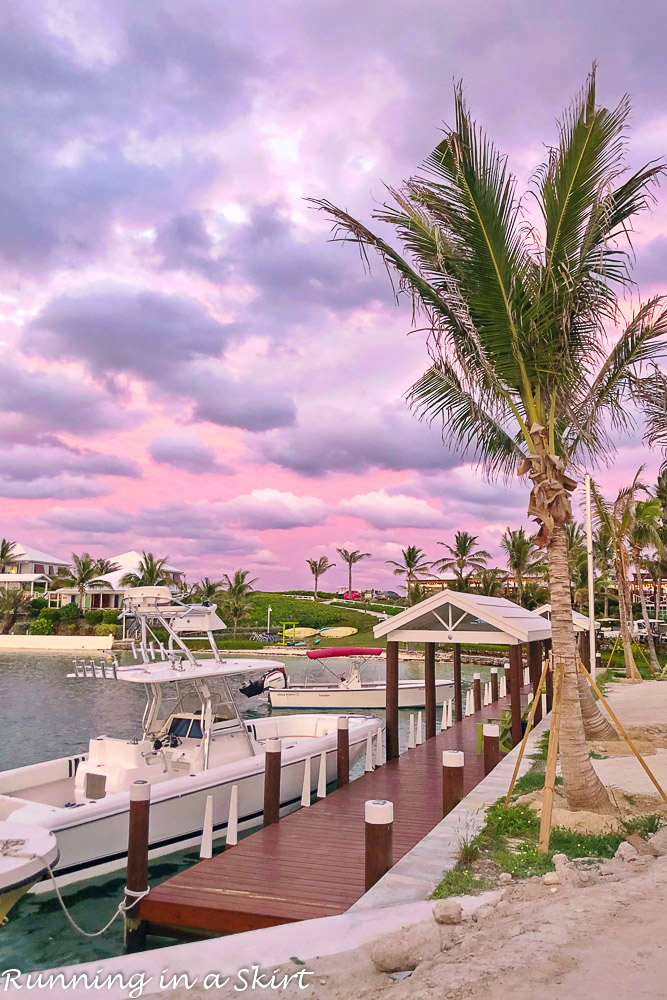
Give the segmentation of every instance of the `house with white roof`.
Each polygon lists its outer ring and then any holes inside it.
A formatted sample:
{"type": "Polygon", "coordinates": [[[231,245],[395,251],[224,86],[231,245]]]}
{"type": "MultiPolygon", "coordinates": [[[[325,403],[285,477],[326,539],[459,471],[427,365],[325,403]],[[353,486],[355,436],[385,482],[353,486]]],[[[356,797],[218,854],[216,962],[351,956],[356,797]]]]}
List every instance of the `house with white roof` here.
{"type": "MultiPolygon", "coordinates": [[[[109,557],[111,562],[115,563],[120,567],[116,571],[100,576],[99,579],[105,581],[107,586],[95,586],[87,587],[82,599],[77,587],[65,587],[51,593],[49,597],[52,606],[59,607],[71,603],[76,603],[82,606],[84,610],[103,609],[120,609],[128,587],[124,586],[121,581],[129,573],[138,573],[143,554],[134,550],[109,557]]],[[[185,571],[170,564],[164,564],[164,571],[171,579],[173,592],[180,592],[185,584],[185,571]]]]}
{"type": "Polygon", "coordinates": [[[0,588],[7,590],[22,590],[29,591],[32,597],[36,590],[47,592],[51,583],[51,577],[59,573],[68,571],[69,564],[60,558],[19,543],[14,543],[12,551],[13,561],[0,568],[0,588]]]}

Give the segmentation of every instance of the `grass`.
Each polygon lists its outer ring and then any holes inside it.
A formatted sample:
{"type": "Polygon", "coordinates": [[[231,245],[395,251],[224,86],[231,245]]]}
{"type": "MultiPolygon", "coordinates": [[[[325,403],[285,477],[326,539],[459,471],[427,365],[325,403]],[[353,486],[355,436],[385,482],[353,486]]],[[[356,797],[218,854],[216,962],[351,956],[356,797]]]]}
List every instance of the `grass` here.
{"type": "Polygon", "coordinates": [[[446,873],[443,879],[431,896],[432,899],[442,899],[451,896],[470,895],[482,892],[492,887],[494,883],[492,879],[477,875],[468,868],[457,866],[446,873]]]}

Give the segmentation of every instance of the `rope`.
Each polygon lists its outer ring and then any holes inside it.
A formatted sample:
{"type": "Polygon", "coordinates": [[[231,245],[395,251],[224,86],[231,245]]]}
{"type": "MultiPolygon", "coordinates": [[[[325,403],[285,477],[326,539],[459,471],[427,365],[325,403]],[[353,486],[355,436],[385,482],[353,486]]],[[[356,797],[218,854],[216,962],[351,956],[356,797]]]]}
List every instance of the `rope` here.
{"type": "Polygon", "coordinates": [[[131,890],[126,886],[123,894],[135,901],[127,904],[124,897],[120,902],[111,919],[99,930],[95,932],[88,932],[78,925],[69,912],[63,899],[51,866],[42,856],[38,856],[44,863],[51,879],[59,902],[64,914],[71,925],[78,933],[87,938],[95,938],[106,932],[120,915],[125,915],[129,909],[148,895],[150,888],[139,891],[131,890]]]}

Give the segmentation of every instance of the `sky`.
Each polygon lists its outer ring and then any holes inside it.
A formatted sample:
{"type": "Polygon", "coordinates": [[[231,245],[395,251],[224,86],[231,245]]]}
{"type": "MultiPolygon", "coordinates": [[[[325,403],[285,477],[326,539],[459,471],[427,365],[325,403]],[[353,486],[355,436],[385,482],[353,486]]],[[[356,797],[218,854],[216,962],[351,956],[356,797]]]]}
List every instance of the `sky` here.
{"type": "MultiPolygon", "coordinates": [[[[555,120],[598,60],[598,97],[609,106],[629,91],[632,101],[631,166],[667,153],[667,76],[664,72],[665,4],[644,0],[629,10],[617,0],[454,2],[450,0],[250,0],[226,5],[215,0],[23,0],[0,8],[0,220],[0,535],[60,556],[85,550],[99,556],[146,548],[185,570],[190,580],[248,569],[264,588],[285,589],[311,586],[306,558],[326,555],[338,565],[321,582],[334,589],[348,580],[336,546],[373,553],[356,573],[359,584],[386,587],[396,583],[386,562],[412,543],[436,559],[458,528],[473,531],[501,566],[499,539],[507,526],[526,525],[527,487],[485,484],[467,459],[444,448],[438,431],[411,416],[403,395],[428,364],[423,333],[416,332],[407,303],[397,304],[380,262],[367,274],[354,248],[330,242],[328,221],[304,200],[325,197],[368,222],[390,186],[414,173],[452,115],[452,82],[462,78],[474,113],[508,157],[522,188],[555,135],[555,120]]],[[[663,189],[651,214],[642,217],[633,240],[641,296],[667,290],[667,191],[663,189]]],[[[604,487],[614,492],[646,461],[649,479],[660,463],[633,437],[621,443],[613,467],[599,474],[604,487]]]]}

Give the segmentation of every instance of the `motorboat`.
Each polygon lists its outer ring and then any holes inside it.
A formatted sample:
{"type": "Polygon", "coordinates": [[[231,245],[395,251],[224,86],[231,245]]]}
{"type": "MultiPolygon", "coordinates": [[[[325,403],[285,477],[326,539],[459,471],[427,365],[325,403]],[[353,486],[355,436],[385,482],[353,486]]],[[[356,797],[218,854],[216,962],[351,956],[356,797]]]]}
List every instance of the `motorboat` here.
{"type": "Polygon", "coordinates": [[[0,821],[0,928],[6,923],[9,911],[32,886],[48,874],[48,869],[58,862],[59,852],[56,837],[52,832],[30,824],[24,824],[8,821],[0,821]]]}
{"type": "MultiPolygon", "coordinates": [[[[310,663],[317,661],[319,676],[314,678],[312,668],[307,671],[303,683],[295,684],[283,673],[269,670],[264,680],[264,689],[273,708],[298,708],[302,709],[323,708],[344,710],[361,709],[386,709],[386,682],[384,678],[364,679],[361,675],[370,663],[379,666],[379,659],[386,652],[380,648],[348,647],[334,647],[307,651],[306,655],[310,663]],[[341,671],[341,660],[347,660],[349,664],[341,671]]],[[[425,684],[423,680],[401,679],[398,688],[399,708],[418,708],[425,705],[425,684]]],[[[436,679],[436,700],[439,704],[451,697],[452,681],[436,679]]]]}
{"type": "MultiPolygon", "coordinates": [[[[127,592],[123,611],[141,637],[134,649],[136,661],[122,667],[114,657],[100,662],[75,659],[71,682],[103,685],[111,699],[118,683],[145,687],[146,705],[141,724],[132,740],[103,735],[91,738],[88,752],[0,772],[0,818],[56,834],[60,857],[54,869],[59,884],[67,884],[122,868],[126,864],[130,786],[141,779],[151,784],[150,857],[160,856],[200,843],[207,797],[213,796],[214,839],[226,834],[232,787],[238,785],[238,830],[257,825],[262,816],[266,742],[271,739],[281,740],[280,806],[283,814],[299,806],[307,759],[319,758],[311,768],[311,792],[316,789],[323,754],[328,782],[335,779],[338,716],[315,714],[243,720],[230,687],[230,679],[283,668],[279,662],[244,659],[222,659],[213,632],[226,627],[212,604],[185,604],[173,598],[167,587],[141,587],[127,592]],[[186,639],[209,639],[210,657],[194,656],[186,639]]],[[[350,764],[364,752],[368,735],[377,736],[381,727],[378,718],[349,717],[350,764]]],[[[50,884],[42,881],[33,891],[48,891],[50,884]]]]}

